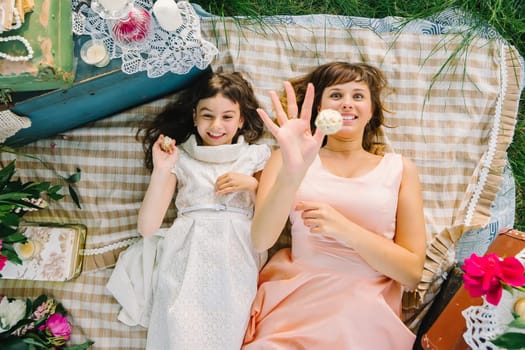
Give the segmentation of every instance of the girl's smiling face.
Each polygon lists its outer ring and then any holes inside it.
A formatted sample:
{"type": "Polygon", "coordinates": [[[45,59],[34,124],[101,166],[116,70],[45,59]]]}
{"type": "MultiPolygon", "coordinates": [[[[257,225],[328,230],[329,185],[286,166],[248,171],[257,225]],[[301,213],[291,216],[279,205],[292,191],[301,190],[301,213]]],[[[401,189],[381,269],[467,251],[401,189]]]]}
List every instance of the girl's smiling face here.
{"type": "Polygon", "coordinates": [[[339,111],[343,118],[343,127],[337,134],[358,132],[362,134],[366,125],[372,117],[373,111],[373,107],[370,90],[367,84],[363,82],[353,81],[345,83],[329,86],[325,88],[322,94],[319,110],[328,109],[333,109],[339,111]]]}
{"type": "Polygon", "coordinates": [[[194,122],[200,137],[204,146],[215,146],[227,144],[231,144],[239,129],[242,127],[244,120],[240,113],[240,108],[239,104],[225,97],[221,94],[217,94],[216,96],[200,100],[197,104],[194,114],[194,122]]]}

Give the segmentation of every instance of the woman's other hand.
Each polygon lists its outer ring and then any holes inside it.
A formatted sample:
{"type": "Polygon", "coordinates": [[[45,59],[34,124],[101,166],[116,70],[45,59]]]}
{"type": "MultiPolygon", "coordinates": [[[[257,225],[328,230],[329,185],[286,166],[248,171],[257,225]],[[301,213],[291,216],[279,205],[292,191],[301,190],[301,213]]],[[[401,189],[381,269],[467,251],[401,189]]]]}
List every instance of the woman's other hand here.
{"type": "Polygon", "coordinates": [[[308,201],[302,201],[296,204],[295,210],[302,211],[301,216],[304,225],[309,228],[311,233],[322,234],[337,239],[343,239],[346,232],[350,229],[351,223],[345,216],[331,206],[325,203],[308,201]]]}

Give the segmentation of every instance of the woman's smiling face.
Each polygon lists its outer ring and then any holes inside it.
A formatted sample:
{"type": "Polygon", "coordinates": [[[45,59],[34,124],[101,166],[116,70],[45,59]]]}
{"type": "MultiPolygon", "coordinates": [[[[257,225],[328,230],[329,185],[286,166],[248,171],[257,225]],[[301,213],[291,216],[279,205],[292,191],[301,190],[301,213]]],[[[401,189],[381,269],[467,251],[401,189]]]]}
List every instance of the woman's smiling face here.
{"type": "Polygon", "coordinates": [[[366,83],[357,81],[352,81],[346,83],[329,86],[325,88],[322,94],[319,110],[328,109],[333,109],[339,112],[343,118],[343,126],[337,134],[342,134],[359,132],[362,135],[367,124],[372,117],[373,111],[373,107],[370,90],[366,83]]]}
{"type": "Polygon", "coordinates": [[[237,132],[242,126],[243,122],[243,118],[240,114],[240,108],[239,104],[225,97],[221,94],[212,97],[200,100],[197,104],[194,114],[194,122],[198,133],[202,141],[204,146],[215,146],[227,144],[231,144],[237,132]]]}

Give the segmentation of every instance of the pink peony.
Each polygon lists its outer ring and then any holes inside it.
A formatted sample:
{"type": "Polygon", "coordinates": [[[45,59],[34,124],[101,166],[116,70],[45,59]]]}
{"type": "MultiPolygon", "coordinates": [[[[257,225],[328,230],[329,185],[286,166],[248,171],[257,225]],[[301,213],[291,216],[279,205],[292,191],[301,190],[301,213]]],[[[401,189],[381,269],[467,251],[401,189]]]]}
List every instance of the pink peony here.
{"type": "Polygon", "coordinates": [[[519,260],[514,257],[509,257],[501,260],[496,254],[493,253],[480,257],[473,253],[464,263],[463,268],[465,273],[463,276],[464,286],[472,297],[480,297],[486,294],[486,301],[496,306],[501,299],[503,284],[515,287],[520,287],[525,285],[524,267],[519,260]]]}
{"type": "Polygon", "coordinates": [[[45,329],[50,331],[53,336],[59,337],[65,341],[69,341],[71,334],[71,325],[66,317],[58,313],[55,313],[48,318],[45,325],[45,329]]]}

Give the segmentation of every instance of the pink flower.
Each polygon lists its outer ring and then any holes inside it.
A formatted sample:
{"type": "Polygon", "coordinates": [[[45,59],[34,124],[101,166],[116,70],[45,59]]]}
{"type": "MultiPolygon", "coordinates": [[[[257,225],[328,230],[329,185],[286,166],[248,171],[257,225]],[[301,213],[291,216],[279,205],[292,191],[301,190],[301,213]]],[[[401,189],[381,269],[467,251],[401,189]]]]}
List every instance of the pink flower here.
{"type": "Polygon", "coordinates": [[[69,341],[71,334],[71,325],[66,317],[58,313],[55,313],[48,318],[45,325],[45,329],[50,331],[51,334],[55,337],[59,337],[65,341],[69,341]]]}
{"type": "Polygon", "coordinates": [[[0,254],[0,270],[2,270],[4,268],[7,261],[8,260],[6,256],[0,254]]]}
{"type": "Polygon", "coordinates": [[[519,260],[514,257],[510,257],[503,259],[499,258],[496,254],[493,253],[480,257],[473,253],[464,263],[463,268],[465,273],[463,276],[464,286],[472,297],[480,297],[486,294],[486,301],[496,306],[501,299],[503,284],[515,287],[520,287],[525,285],[524,267],[519,260]]]}

